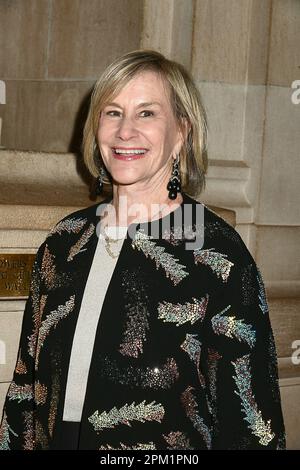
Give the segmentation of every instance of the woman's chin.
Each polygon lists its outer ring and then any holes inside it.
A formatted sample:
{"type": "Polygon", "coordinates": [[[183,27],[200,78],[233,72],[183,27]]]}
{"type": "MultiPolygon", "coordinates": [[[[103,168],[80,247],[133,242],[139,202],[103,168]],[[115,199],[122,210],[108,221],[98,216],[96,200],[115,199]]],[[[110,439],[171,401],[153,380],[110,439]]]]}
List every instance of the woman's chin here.
{"type": "Polygon", "coordinates": [[[124,186],[131,185],[137,182],[138,180],[138,178],[131,177],[125,178],[123,174],[123,176],[116,176],[112,175],[113,183],[117,185],[124,186]]]}
{"type": "Polygon", "coordinates": [[[140,180],[141,175],[139,175],[134,172],[128,172],[128,173],[123,170],[124,171],[120,172],[116,171],[111,173],[112,178],[114,184],[125,185],[130,185],[135,183],[140,180]]]}

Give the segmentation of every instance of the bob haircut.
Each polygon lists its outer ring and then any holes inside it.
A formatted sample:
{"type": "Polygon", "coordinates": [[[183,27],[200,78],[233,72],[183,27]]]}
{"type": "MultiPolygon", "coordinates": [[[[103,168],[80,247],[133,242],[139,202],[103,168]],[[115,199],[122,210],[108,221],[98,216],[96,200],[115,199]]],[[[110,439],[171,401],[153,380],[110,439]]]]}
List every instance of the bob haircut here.
{"type": "MultiPolygon", "coordinates": [[[[179,63],[169,60],[155,50],[142,49],[129,52],[118,58],[108,66],[95,84],[91,97],[90,107],[83,134],[83,154],[84,162],[89,171],[94,177],[98,177],[102,168],[106,171],[99,149],[97,138],[100,115],[106,104],[116,97],[123,87],[137,74],[144,71],[154,71],[159,74],[164,81],[169,86],[171,105],[177,122],[184,136],[184,142],[180,152],[180,173],[182,190],[193,197],[199,195],[205,186],[205,174],[207,170],[207,119],[200,95],[192,78],[185,68],[179,63]],[[184,123],[188,124],[186,133],[184,133],[184,123]]],[[[104,184],[112,184],[108,173],[108,178],[102,178],[104,184]]]]}

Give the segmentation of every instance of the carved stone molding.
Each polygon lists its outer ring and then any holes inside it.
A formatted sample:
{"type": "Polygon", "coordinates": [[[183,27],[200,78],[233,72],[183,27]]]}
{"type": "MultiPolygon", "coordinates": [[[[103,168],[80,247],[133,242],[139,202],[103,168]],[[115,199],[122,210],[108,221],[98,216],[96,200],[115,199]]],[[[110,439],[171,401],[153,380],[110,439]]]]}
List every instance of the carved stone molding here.
{"type": "Polygon", "coordinates": [[[232,210],[236,213],[236,220],[237,224],[242,223],[252,223],[253,219],[253,207],[247,191],[251,172],[249,167],[243,162],[230,161],[210,160],[208,169],[206,189],[201,196],[201,200],[207,204],[232,210]]]}
{"type": "MultiPolygon", "coordinates": [[[[23,248],[37,247],[52,226],[59,220],[69,213],[97,202],[97,199],[91,199],[88,184],[89,178],[82,174],[82,168],[75,154],[54,154],[7,150],[1,150],[0,158],[0,247],[23,248]]],[[[238,165],[233,161],[231,167],[227,161],[224,166],[212,163],[208,179],[209,188],[204,202],[217,212],[232,225],[235,226],[235,207],[240,206],[248,209],[244,188],[249,170],[244,164],[238,165]],[[231,188],[235,188],[232,195],[231,188]]]]}
{"type": "Polygon", "coordinates": [[[0,150],[0,204],[23,205],[30,205],[73,206],[81,206],[90,204],[88,185],[91,180],[79,157],[72,153],[61,154],[57,153],[51,153],[7,150],[0,150]]]}
{"type": "Polygon", "coordinates": [[[173,60],[180,62],[189,69],[191,65],[193,33],[194,9],[194,0],[144,0],[143,27],[141,41],[141,48],[154,49],[160,52],[173,60]]]}

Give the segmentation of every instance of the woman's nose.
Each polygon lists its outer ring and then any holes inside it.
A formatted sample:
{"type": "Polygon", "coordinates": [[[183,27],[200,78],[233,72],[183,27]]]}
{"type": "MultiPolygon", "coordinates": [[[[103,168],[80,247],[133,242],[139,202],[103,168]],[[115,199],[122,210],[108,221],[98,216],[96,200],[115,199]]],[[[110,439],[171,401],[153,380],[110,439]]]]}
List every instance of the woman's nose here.
{"type": "Polygon", "coordinates": [[[127,140],[137,135],[137,130],[135,126],[134,120],[128,117],[123,117],[120,121],[120,122],[118,130],[118,137],[124,140],[127,140]]]}

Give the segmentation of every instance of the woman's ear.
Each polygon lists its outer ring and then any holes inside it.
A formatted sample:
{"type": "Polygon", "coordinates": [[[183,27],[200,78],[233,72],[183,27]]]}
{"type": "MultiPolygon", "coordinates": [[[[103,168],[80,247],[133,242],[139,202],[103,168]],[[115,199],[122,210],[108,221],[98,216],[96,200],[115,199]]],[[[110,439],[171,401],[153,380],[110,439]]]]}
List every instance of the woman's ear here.
{"type": "Polygon", "coordinates": [[[187,142],[187,138],[189,134],[191,127],[191,125],[187,119],[182,117],[180,120],[178,131],[178,141],[177,141],[175,153],[179,153],[181,149],[185,144],[187,142]]]}
{"type": "Polygon", "coordinates": [[[181,118],[181,132],[183,140],[184,143],[187,139],[189,133],[191,129],[191,124],[188,120],[187,118],[181,118]]]}

